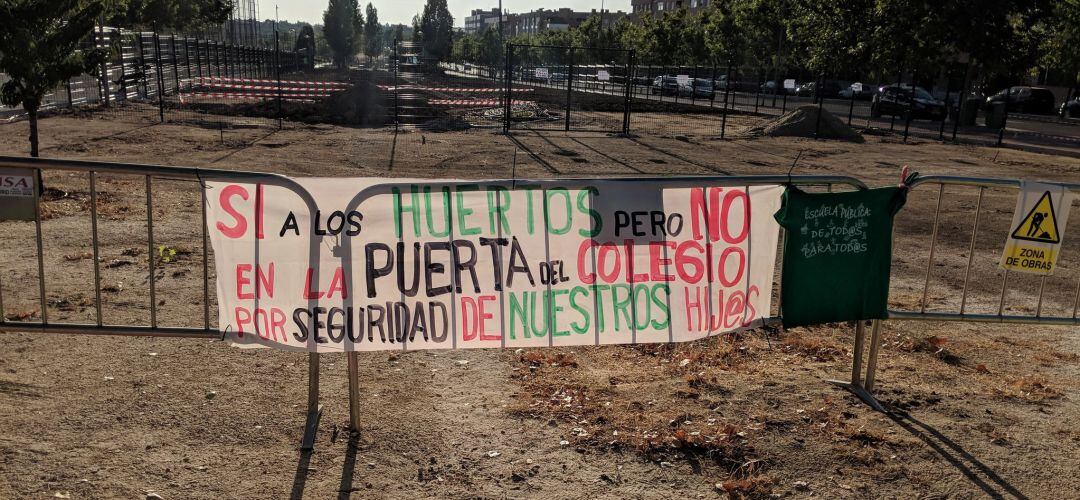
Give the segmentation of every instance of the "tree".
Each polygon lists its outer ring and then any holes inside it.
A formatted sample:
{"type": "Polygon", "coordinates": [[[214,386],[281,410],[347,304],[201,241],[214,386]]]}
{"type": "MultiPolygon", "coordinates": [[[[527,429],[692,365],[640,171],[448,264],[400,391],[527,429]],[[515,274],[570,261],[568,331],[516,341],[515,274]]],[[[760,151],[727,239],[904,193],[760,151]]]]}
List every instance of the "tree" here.
{"type": "Polygon", "coordinates": [[[1056,67],[1066,72],[1068,78],[1065,82],[1071,87],[1075,87],[1080,76],[1080,20],[1080,0],[1061,0],[1055,7],[1054,15],[1048,20],[1048,35],[1042,44],[1042,62],[1048,66],[1056,67]]]}
{"type": "Polygon", "coordinates": [[[0,28],[0,72],[6,73],[9,78],[0,88],[0,101],[10,106],[21,105],[27,113],[29,125],[30,156],[37,157],[39,152],[38,123],[38,111],[44,95],[72,77],[89,72],[95,72],[106,56],[105,50],[95,49],[79,50],[80,42],[92,34],[95,22],[105,9],[102,1],[72,0],[5,0],[0,3],[0,19],[7,19],[0,28]]]}
{"type": "Polygon", "coordinates": [[[316,38],[314,29],[309,25],[305,25],[300,28],[294,46],[294,51],[300,54],[303,58],[303,66],[309,70],[314,69],[314,61],[316,53],[316,38]]]}
{"type": "Polygon", "coordinates": [[[363,18],[357,0],[329,0],[328,6],[323,16],[323,29],[327,43],[333,55],[334,63],[341,69],[346,69],[360,48],[364,26],[363,18]]]}
{"type": "MultiPolygon", "coordinates": [[[[817,75],[840,71],[846,67],[857,66],[868,54],[869,27],[874,25],[870,18],[873,14],[874,0],[850,0],[844,3],[838,3],[831,0],[802,0],[795,5],[791,12],[788,34],[794,54],[802,65],[817,75]]],[[[894,66],[899,62],[896,58],[907,50],[904,46],[907,38],[895,39],[890,51],[880,46],[876,52],[886,66],[894,66]]],[[[885,27],[879,26],[877,32],[879,36],[904,23],[893,20],[885,27]]],[[[893,0],[880,0],[879,3],[887,3],[893,0]]]]}
{"type": "Polygon", "coordinates": [[[109,0],[106,18],[109,24],[127,27],[149,27],[153,25],[163,29],[184,30],[220,24],[227,20],[235,2],[231,0],[109,0]]]}
{"type": "Polygon", "coordinates": [[[451,53],[453,38],[453,18],[449,11],[446,0],[427,0],[421,15],[418,20],[414,18],[414,24],[416,31],[414,35],[420,43],[426,56],[435,62],[446,60],[451,53]]]}
{"type": "Polygon", "coordinates": [[[379,24],[377,12],[373,5],[369,3],[366,8],[366,20],[364,28],[364,53],[371,59],[376,58],[382,51],[383,46],[382,42],[381,33],[382,26],[379,24]]]}

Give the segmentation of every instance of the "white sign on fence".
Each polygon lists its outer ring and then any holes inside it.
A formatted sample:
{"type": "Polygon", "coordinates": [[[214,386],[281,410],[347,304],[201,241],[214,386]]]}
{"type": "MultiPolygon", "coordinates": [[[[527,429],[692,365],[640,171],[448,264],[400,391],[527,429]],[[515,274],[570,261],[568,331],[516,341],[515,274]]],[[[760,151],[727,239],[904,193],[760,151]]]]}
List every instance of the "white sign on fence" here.
{"type": "Polygon", "coordinates": [[[316,206],[309,207],[298,194],[284,188],[220,182],[207,183],[208,214],[217,271],[220,328],[232,344],[325,352],[415,349],[556,346],[685,341],[760,324],[770,313],[779,226],[772,216],[778,210],[782,186],[667,188],[657,182],[603,181],[511,189],[506,183],[440,181],[435,184],[405,181],[370,197],[358,194],[386,179],[308,179],[296,179],[311,195],[316,206]]]}
{"type": "Polygon", "coordinates": [[[547,68],[535,68],[534,73],[535,78],[541,79],[545,79],[549,78],[549,73],[547,68]]]}
{"type": "Polygon", "coordinates": [[[690,79],[689,75],[681,74],[676,76],[677,82],[679,85],[684,86],[689,84],[690,79]]]}
{"type": "Polygon", "coordinates": [[[598,70],[596,75],[598,81],[609,81],[610,79],[610,73],[606,70],[598,70]]]}
{"type": "Polygon", "coordinates": [[[30,221],[35,220],[35,187],[36,171],[32,169],[12,168],[0,168],[0,220],[17,220],[30,221]]]}
{"type": "Polygon", "coordinates": [[[783,84],[785,89],[795,89],[796,85],[794,79],[784,79],[783,84]]]}
{"type": "Polygon", "coordinates": [[[1041,275],[1051,275],[1056,265],[1073,198],[1071,191],[1062,185],[1024,181],[1019,192],[1008,236],[1000,263],[1002,269],[1041,275]]]}

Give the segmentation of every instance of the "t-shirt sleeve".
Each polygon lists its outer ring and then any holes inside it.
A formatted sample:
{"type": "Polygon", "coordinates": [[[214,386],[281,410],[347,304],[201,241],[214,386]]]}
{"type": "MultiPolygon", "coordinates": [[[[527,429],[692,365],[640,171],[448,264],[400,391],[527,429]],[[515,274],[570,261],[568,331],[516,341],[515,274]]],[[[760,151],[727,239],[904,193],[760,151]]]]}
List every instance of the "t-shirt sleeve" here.
{"type": "Polygon", "coordinates": [[[788,186],[782,194],[781,199],[780,207],[774,215],[774,219],[783,227],[788,227],[787,221],[787,216],[790,205],[790,198],[793,188],[788,186]]]}

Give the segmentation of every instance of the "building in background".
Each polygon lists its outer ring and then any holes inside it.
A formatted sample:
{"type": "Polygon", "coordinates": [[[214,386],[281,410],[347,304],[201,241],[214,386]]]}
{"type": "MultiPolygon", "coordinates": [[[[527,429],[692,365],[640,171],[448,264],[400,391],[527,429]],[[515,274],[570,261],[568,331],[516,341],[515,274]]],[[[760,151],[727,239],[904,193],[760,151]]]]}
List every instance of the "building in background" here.
{"type": "Polygon", "coordinates": [[[480,9],[474,9],[469,16],[465,17],[464,32],[468,34],[473,33],[481,33],[485,28],[492,27],[497,28],[499,13],[499,8],[493,8],[488,11],[480,9]]]}
{"type": "MultiPolygon", "coordinates": [[[[588,11],[574,11],[568,7],[556,10],[538,9],[534,11],[520,14],[508,14],[504,19],[504,32],[507,37],[514,36],[539,33],[548,30],[565,30],[579,25],[590,17],[602,15],[595,9],[588,11]]],[[[609,25],[627,15],[620,11],[612,12],[605,9],[603,16],[604,26],[609,25]]],[[[496,15],[495,23],[499,22],[496,15]]]]}
{"type": "Polygon", "coordinates": [[[636,18],[651,12],[656,18],[666,12],[673,11],[686,7],[689,11],[694,12],[704,8],[709,4],[710,0],[631,0],[632,13],[636,18]]]}

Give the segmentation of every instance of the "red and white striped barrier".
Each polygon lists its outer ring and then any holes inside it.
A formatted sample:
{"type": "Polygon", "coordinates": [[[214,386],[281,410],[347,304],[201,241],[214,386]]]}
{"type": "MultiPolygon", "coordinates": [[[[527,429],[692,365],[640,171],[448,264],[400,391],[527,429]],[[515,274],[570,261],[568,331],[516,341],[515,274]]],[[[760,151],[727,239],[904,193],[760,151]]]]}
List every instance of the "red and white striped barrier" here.
{"type": "MultiPolygon", "coordinates": [[[[435,106],[476,106],[481,107],[492,106],[496,106],[504,104],[502,101],[493,99],[488,100],[470,99],[434,99],[432,100],[427,100],[428,104],[435,106]]],[[[513,105],[532,104],[536,102],[534,101],[514,100],[512,103],[513,105]]]]}
{"type": "MultiPolygon", "coordinates": [[[[218,82],[231,82],[245,84],[252,84],[256,83],[265,84],[278,84],[279,80],[265,79],[254,79],[223,77],[193,77],[187,81],[211,84],[218,82]]],[[[345,82],[315,81],[281,80],[280,84],[311,86],[316,86],[346,88],[351,86],[352,84],[345,82]]]]}
{"type": "MultiPolygon", "coordinates": [[[[293,87],[284,87],[257,85],[231,84],[224,83],[215,83],[211,84],[188,84],[192,87],[198,86],[201,87],[207,87],[227,89],[257,90],[290,91],[313,91],[336,92],[344,89],[331,88],[323,89],[309,86],[293,87]]],[[[282,83],[286,83],[284,80],[282,83]]]]}
{"type": "MultiPolygon", "coordinates": [[[[219,93],[191,92],[193,93],[180,94],[180,100],[182,104],[185,99],[198,98],[229,99],[277,99],[279,95],[267,93],[262,94],[256,93],[219,93]]],[[[284,101],[315,102],[315,97],[326,97],[322,95],[300,95],[294,94],[292,95],[282,95],[281,98],[284,101]]]]}
{"type": "MultiPolygon", "coordinates": [[[[385,91],[404,90],[432,91],[447,92],[474,93],[490,93],[501,92],[505,89],[497,88],[489,88],[467,87],[463,88],[449,87],[432,87],[410,86],[399,86],[397,87],[385,85],[379,85],[378,88],[385,91]]],[[[527,92],[536,90],[531,88],[515,88],[513,92],[527,92]]]]}

